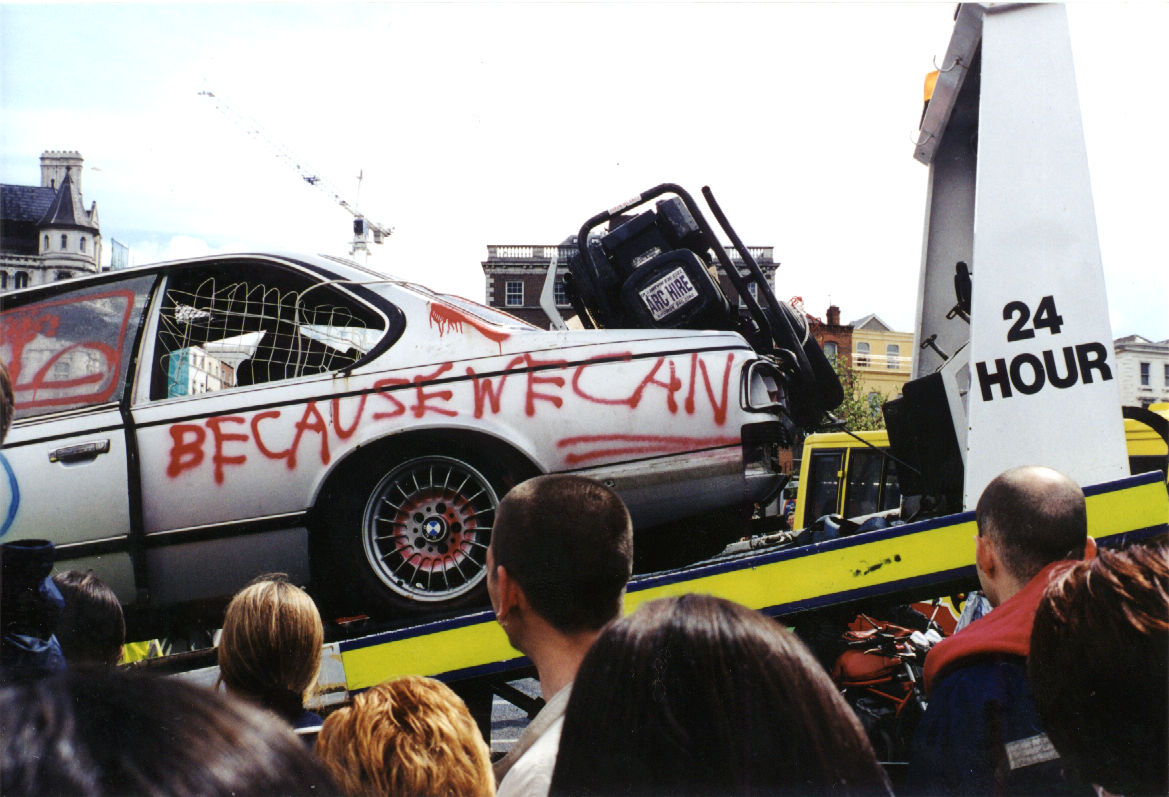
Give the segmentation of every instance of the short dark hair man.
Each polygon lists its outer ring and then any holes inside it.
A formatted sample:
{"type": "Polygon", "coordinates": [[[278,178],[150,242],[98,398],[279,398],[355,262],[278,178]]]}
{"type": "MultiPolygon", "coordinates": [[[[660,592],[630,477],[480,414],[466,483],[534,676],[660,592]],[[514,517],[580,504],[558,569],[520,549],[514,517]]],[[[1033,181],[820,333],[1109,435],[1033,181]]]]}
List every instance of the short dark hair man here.
{"type": "Polygon", "coordinates": [[[1027,466],[1004,471],[986,487],[977,504],[976,568],[982,588],[994,610],[932,649],[925,663],[925,684],[930,704],[916,732],[907,785],[910,792],[928,794],[1070,793],[1071,788],[1062,777],[1060,757],[1042,730],[1027,682],[1025,669],[1035,611],[1057,562],[1095,556],[1095,542],[1088,536],[1084,493],[1070,478],[1048,467],[1027,466]]]}
{"type": "Polygon", "coordinates": [[[625,587],[632,570],[632,525],[627,508],[616,493],[598,482],[572,475],[550,475],[533,478],[513,488],[499,504],[489,547],[487,584],[493,608],[511,644],[534,663],[546,703],[506,756],[494,765],[499,796],[547,794],[554,768],[559,739],[572,682],[585,655],[604,626],[622,613],[625,587]]]}

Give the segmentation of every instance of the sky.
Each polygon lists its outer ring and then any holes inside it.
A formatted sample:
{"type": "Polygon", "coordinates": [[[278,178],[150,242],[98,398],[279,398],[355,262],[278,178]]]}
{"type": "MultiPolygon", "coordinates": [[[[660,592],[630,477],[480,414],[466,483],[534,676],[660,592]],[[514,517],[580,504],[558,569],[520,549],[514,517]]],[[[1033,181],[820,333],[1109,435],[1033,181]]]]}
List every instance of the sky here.
{"type": "MultiPolygon", "coordinates": [[[[81,182],[86,203],[97,202],[107,260],[112,238],[129,246],[134,264],[223,251],[270,249],[347,254],[352,219],[327,193],[308,184],[265,143],[244,131],[198,93],[210,90],[334,186],[373,221],[396,230],[368,262],[378,270],[481,301],[488,244],[555,244],[577,231],[585,219],[663,181],[680,183],[695,195],[708,184],[746,244],[774,247],[779,298],[800,296],[813,315],[835,302],[847,321],[875,313],[897,330],[913,330],[928,169],[912,158],[926,73],[942,62],[952,29],[953,3],[616,3],[592,2],[464,3],[40,3],[0,3],[0,182],[37,185],[42,150],[79,150],[86,160],[81,182]]],[[[1169,340],[1169,258],[1162,240],[1169,218],[1169,115],[1159,81],[1169,2],[1072,4],[1068,13],[1113,333],[1169,340]]]]}

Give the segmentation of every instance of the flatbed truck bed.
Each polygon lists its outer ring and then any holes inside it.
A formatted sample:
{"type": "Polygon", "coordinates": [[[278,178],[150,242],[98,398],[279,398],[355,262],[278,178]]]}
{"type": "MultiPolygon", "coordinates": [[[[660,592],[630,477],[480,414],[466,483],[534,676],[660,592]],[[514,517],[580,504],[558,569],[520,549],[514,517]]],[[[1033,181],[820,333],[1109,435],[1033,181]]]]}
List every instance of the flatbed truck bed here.
{"type": "MultiPolygon", "coordinates": [[[[901,602],[942,595],[978,585],[974,568],[975,513],[968,511],[797,547],[780,546],[715,558],[676,570],[637,576],[629,583],[625,605],[626,613],[655,598],[690,593],[706,593],[730,599],[774,617],[785,618],[837,605],[901,602]]],[[[450,682],[504,674],[531,664],[513,649],[489,609],[333,642],[343,670],[345,692],[361,691],[389,678],[409,674],[424,674],[450,682]]],[[[1161,473],[1153,472],[1085,488],[1090,534],[1105,546],[1120,546],[1169,531],[1169,496],[1161,473]]],[[[324,684],[335,693],[341,683],[324,684]]]]}

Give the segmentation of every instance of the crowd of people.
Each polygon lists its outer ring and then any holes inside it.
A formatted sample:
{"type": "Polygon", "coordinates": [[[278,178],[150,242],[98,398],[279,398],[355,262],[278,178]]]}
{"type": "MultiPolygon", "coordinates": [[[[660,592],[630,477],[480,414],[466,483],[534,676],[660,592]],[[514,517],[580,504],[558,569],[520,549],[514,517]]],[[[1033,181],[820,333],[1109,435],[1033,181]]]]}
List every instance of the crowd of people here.
{"type": "MultiPolygon", "coordinates": [[[[153,677],[116,667],[126,630],[117,598],[92,572],[51,573],[51,548],[31,540],[3,546],[3,682],[0,686],[0,793],[7,795],[425,795],[890,795],[894,790],[856,714],[804,643],[779,622],[729,600],[695,593],[661,598],[624,611],[633,550],[631,518],[619,497],[606,486],[578,476],[550,475],[514,487],[500,503],[487,555],[487,590],[498,622],[509,641],[536,669],[544,704],[508,753],[495,762],[469,709],[448,685],[420,675],[395,678],[362,692],[323,718],[308,708],[319,667],[324,627],[311,596],[279,574],[260,576],[235,596],[226,611],[217,650],[220,683],[212,690],[170,677],[153,677]]],[[[991,482],[978,502],[975,564],[983,592],[994,610],[932,648],[924,669],[929,705],[916,732],[905,792],[919,794],[1169,794],[1169,547],[1162,538],[1099,553],[1087,532],[1084,494],[1070,479],[1045,467],[1010,470],[991,482]]]]}

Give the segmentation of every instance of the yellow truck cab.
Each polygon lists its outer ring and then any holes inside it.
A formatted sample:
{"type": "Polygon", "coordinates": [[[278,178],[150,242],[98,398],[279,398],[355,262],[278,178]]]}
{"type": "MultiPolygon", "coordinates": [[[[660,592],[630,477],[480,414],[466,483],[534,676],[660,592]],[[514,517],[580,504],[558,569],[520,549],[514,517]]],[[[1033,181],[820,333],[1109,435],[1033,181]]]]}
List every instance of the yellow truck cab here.
{"type": "MultiPolygon", "coordinates": [[[[890,446],[886,429],[853,433],[835,432],[812,434],[805,439],[794,515],[791,522],[792,529],[805,528],[818,518],[832,514],[852,518],[897,508],[901,500],[896,463],[886,455],[890,446]]],[[[1136,419],[1126,418],[1124,422],[1130,470],[1133,475],[1157,470],[1166,471],[1169,454],[1165,440],[1150,426],[1136,419]]],[[[1169,421],[1169,403],[1158,403],[1148,409],[1169,421]]]]}

